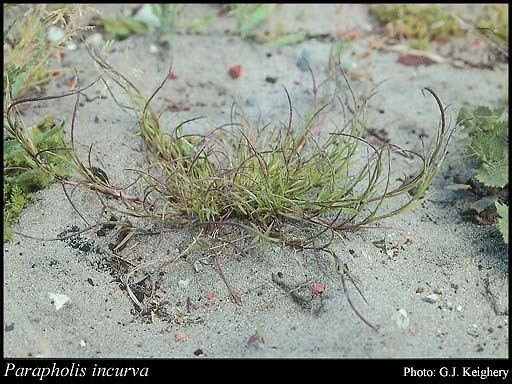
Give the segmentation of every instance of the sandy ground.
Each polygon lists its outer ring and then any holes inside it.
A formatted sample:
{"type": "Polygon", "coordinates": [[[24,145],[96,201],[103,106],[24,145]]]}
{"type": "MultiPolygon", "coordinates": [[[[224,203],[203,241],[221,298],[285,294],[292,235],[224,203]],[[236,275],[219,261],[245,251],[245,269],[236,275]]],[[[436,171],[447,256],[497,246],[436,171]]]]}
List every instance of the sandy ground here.
{"type": "MultiPolygon", "coordinates": [[[[382,227],[347,233],[332,245],[358,279],[368,304],[350,287],[352,301],[363,315],[380,329],[377,334],[364,324],[352,310],[333,269],[333,262],[327,257],[262,243],[245,254],[226,252],[221,259],[225,277],[241,297],[242,305],[234,304],[207,251],[199,249],[162,268],[161,263],[174,259],[193,241],[192,234],[184,229],[150,237],[137,237],[119,255],[137,265],[145,264],[136,278],[148,277],[139,285],[154,289],[152,298],[137,292],[144,304],[160,305],[154,316],[141,316],[115,274],[117,265],[107,249],[115,234],[113,230],[100,237],[93,230],[72,241],[40,241],[17,236],[4,246],[4,357],[315,357],[408,358],[419,357],[495,358],[508,356],[508,251],[496,228],[476,225],[461,214],[475,198],[469,193],[444,189],[457,177],[468,177],[470,170],[460,159],[462,153],[456,136],[445,168],[431,187],[432,197],[410,212],[382,221],[382,227]],[[271,279],[279,271],[287,284],[309,282],[325,282],[326,292],[302,306],[271,279]],[[57,312],[47,293],[67,294],[72,301],[57,312]],[[372,243],[384,239],[390,246],[396,245],[396,252],[384,252],[372,243]],[[258,330],[265,342],[248,344],[248,338],[258,330]],[[423,300],[437,291],[434,304],[423,300]]],[[[157,97],[155,109],[166,110],[162,121],[171,123],[198,116],[207,116],[194,127],[201,129],[227,121],[232,101],[238,101],[254,119],[259,115],[286,119],[287,105],[281,85],[287,86],[298,114],[311,98],[309,76],[295,65],[303,49],[309,51],[313,69],[320,79],[325,76],[330,45],[329,39],[310,39],[297,45],[280,47],[248,42],[225,33],[234,26],[231,21],[219,17],[209,34],[177,34],[170,52],[150,53],[151,36],[130,38],[117,44],[105,57],[137,80],[148,96],[162,79],[172,58],[176,79],[170,82],[157,97]],[[242,64],[241,78],[234,80],[227,75],[229,66],[242,64]],[[265,80],[268,76],[278,79],[273,85],[265,80]],[[182,110],[169,113],[173,104],[182,110]]],[[[343,54],[344,62],[355,62],[365,75],[356,88],[386,79],[368,110],[369,127],[384,129],[392,142],[418,149],[420,135],[428,139],[434,136],[439,117],[432,100],[421,95],[423,85],[435,89],[449,109],[453,121],[460,105],[496,105],[507,84],[508,66],[502,65],[490,70],[441,64],[413,67],[397,64],[397,53],[375,52],[362,59],[372,27],[365,6],[346,5],[337,14],[335,5],[309,6],[303,23],[310,33],[335,35],[337,29],[358,27],[364,32],[343,54]]],[[[119,109],[109,97],[89,102],[83,99],[77,119],[77,141],[85,147],[94,143],[94,157],[115,185],[127,185],[134,175],[122,169],[144,166],[135,119],[119,109]]],[[[37,237],[53,237],[75,225],[83,229],[85,225],[65,199],[60,185],[38,192],[13,229],[37,237]]],[[[73,99],[35,104],[26,117],[27,121],[53,112],[69,121],[73,99]]],[[[78,209],[93,223],[102,210],[93,192],[77,191],[73,197],[78,209]]],[[[84,83],[93,78],[92,64],[82,48],[66,54],[64,65],[78,66],[84,83]]],[[[291,21],[285,24],[291,32],[299,25],[293,15],[305,6],[285,6],[279,11],[291,21]]],[[[205,14],[211,6],[191,6],[193,14],[205,14]]],[[[405,173],[413,169],[413,165],[396,158],[405,173]]],[[[90,97],[103,94],[100,85],[87,92],[90,97]]],[[[118,6],[99,6],[114,15],[118,6]]]]}

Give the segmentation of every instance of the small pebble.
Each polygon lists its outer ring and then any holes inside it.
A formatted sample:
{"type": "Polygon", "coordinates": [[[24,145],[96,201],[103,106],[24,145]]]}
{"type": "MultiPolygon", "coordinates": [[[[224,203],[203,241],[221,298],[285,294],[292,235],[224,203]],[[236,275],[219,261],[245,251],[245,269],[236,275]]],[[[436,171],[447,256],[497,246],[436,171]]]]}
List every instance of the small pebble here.
{"type": "Polygon", "coordinates": [[[437,288],[433,290],[434,293],[439,295],[442,294],[442,290],[438,288],[437,288]]]}
{"type": "Polygon", "coordinates": [[[56,311],[60,310],[63,306],[69,302],[70,302],[70,298],[67,295],[63,294],[58,294],[48,293],[48,295],[55,307],[56,311]]]}
{"type": "Polygon", "coordinates": [[[436,294],[430,294],[430,295],[422,297],[422,299],[424,302],[431,303],[435,303],[439,301],[439,296],[436,294]]]}
{"type": "Polygon", "coordinates": [[[175,340],[178,341],[183,341],[187,339],[187,337],[186,333],[182,330],[180,330],[175,336],[175,340]]]}
{"type": "Polygon", "coordinates": [[[457,311],[460,312],[462,311],[462,305],[458,305],[456,308],[457,311]]]}
{"type": "Polygon", "coordinates": [[[186,290],[188,288],[190,281],[190,279],[187,279],[183,280],[179,280],[178,283],[179,288],[180,288],[184,290],[186,290]]]}
{"type": "Polygon", "coordinates": [[[404,329],[408,327],[410,322],[408,316],[407,311],[404,309],[400,309],[392,316],[392,320],[396,323],[399,328],[404,329]]]}
{"type": "Polygon", "coordinates": [[[477,326],[474,324],[473,323],[467,331],[467,334],[474,337],[478,337],[478,333],[477,326]]]}
{"type": "Polygon", "coordinates": [[[193,268],[196,273],[199,273],[202,269],[202,265],[200,261],[196,260],[193,264],[193,268]]]}
{"type": "Polygon", "coordinates": [[[80,341],[80,346],[84,348],[86,347],[86,342],[83,340],[80,341]]]}
{"type": "Polygon", "coordinates": [[[261,334],[257,331],[256,332],[256,333],[250,336],[248,340],[247,341],[247,346],[252,349],[257,350],[261,350],[265,348],[265,343],[264,339],[261,334]]]}
{"type": "Polygon", "coordinates": [[[325,291],[326,287],[325,283],[321,282],[315,282],[312,287],[312,291],[313,295],[317,295],[321,294],[325,291]]]}
{"type": "Polygon", "coordinates": [[[151,44],[149,48],[149,50],[151,54],[155,54],[159,52],[159,48],[156,45],[152,44],[151,44]]]}
{"type": "Polygon", "coordinates": [[[230,67],[229,72],[228,70],[229,75],[232,79],[236,79],[240,76],[242,67],[241,65],[232,65],[234,66],[230,67]]]}

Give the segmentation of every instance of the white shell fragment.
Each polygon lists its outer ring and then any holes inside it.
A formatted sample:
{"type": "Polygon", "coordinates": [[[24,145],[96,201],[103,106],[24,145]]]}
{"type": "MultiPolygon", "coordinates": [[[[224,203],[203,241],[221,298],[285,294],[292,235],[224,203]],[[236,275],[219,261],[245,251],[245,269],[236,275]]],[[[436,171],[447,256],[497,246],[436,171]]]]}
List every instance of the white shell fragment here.
{"type": "Polygon", "coordinates": [[[422,297],[422,299],[424,302],[431,303],[431,304],[435,303],[439,301],[439,295],[438,295],[434,293],[427,296],[422,297]]]}
{"type": "Polygon", "coordinates": [[[68,296],[64,294],[60,294],[48,293],[48,295],[52,301],[55,306],[56,311],[60,310],[66,303],[70,302],[70,298],[68,296]]]}
{"type": "Polygon", "coordinates": [[[405,309],[400,309],[394,313],[392,317],[392,320],[396,323],[399,328],[404,329],[408,327],[410,322],[407,312],[405,309]]]}

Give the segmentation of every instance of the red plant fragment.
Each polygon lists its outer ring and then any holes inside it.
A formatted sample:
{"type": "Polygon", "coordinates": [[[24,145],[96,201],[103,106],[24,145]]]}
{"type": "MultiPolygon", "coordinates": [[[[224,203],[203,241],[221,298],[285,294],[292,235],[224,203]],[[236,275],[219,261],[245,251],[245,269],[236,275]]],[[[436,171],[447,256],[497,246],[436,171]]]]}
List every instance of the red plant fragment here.
{"type": "Polygon", "coordinates": [[[233,65],[229,70],[229,74],[232,79],[237,79],[240,75],[242,66],[240,65],[233,65]]]}

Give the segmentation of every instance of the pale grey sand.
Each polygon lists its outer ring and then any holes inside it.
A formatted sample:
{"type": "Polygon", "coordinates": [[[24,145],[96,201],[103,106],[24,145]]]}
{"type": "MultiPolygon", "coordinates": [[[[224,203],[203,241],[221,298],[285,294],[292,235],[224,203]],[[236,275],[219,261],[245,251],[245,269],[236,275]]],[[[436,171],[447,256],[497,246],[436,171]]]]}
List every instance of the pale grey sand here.
{"type": "MultiPolygon", "coordinates": [[[[381,328],[376,334],[357,317],[349,305],[328,257],[262,244],[243,255],[226,251],[221,260],[226,279],[241,296],[242,306],[234,304],[208,253],[198,250],[160,270],[159,263],[174,258],[194,240],[186,229],[149,237],[136,237],[120,255],[136,264],[149,263],[143,268],[156,293],[150,300],[161,305],[155,316],[136,317],[133,302],[110,272],[114,269],[95,248],[107,250],[114,230],[99,238],[94,231],[81,236],[82,241],[90,240],[91,250],[83,252],[70,246],[69,242],[33,240],[18,236],[4,246],[4,356],[9,357],[351,357],[375,358],[422,357],[493,358],[508,357],[508,250],[495,227],[478,226],[460,215],[474,198],[468,193],[445,190],[455,175],[469,176],[469,167],[460,160],[462,152],[456,141],[452,143],[447,166],[431,186],[432,198],[403,215],[382,221],[381,225],[400,229],[367,229],[349,233],[334,242],[334,250],[346,261],[370,304],[366,305],[353,287],[349,286],[353,303],[367,319],[381,328]],[[315,299],[311,309],[302,307],[272,281],[272,273],[280,273],[289,284],[307,280],[324,282],[327,287],[322,299],[315,299]],[[66,294],[72,300],[57,312],[47,293],[66,294]],[[246,345],[258,326],[265,342],[259,347],[246,345]],[[382,240],[397,247],[397,252],[384,253],[371,242],[382,240]]],[[[324,76],[331,42],[314,40],[280,48],[267,44],[254,44],[224,34],[224,29],[233,27],[231,20],[218,19],[209,35],[175,35],[171,53],[150,54],[151,37],[132,37],[117,44],[107,59],[133,76],[137,67],[142,90],[148,97],[164,77],[172,55],[173,70],[179,78],[169,82],[154,102],[157,111],[173,104],[188,105],[190,110],[165,114],[162,121],[171,123],[200,115],[208,118],[195,124],[198,130],[228,121],[232,100],[239,102],[256,118],[259,111],[286,120],[287,104],[281,85],[287,86],[298,114],[311,98],[309,74],[301,72],[295,63],[304,49],[310,51],[312,67],[320,79],[324,76]],[[233,64],[242,64],[241,77],[233,81],[226,72],[233,64]],[[267,76],[279,78],[274,85],[264,80],[267,76]]],[[[352,60],[375,77],[376,82],[387,78],[369,107],[368,126],[386,130],[393,143],[418,148],[420,134],[435,135],[439,115],[431,98],[422,96],[421,87],[431,86],[450,107],[452,121],[462,103],[496,105],[507,83],[507,65],[490,70],[452,67],[449,63],[409,68],[397,63],[397,53],[373,52],[367,62],[349,55],[351,49],[361,52],[365,47],[365,39],[353,43],[343,60],[352,60]]],[[[85,149],[94,142],[94,158],[108,174],[112,184],[126,185],[133,176],[122,169],[144,166],[135,119],[118,108],[110,97],[89,102],[83,100],[77,119],[77,140],[85,149]]],[[[53,237],[72,226],[85,226],[66,200],[59,184],[37,192],[13,229],[37,237],[53,237]]],[[[304,22],[311,34],[335,33],[338,28],[370,28],[365,6],[347,5],[338,15],[335,5],[311,7],[304,22]]],[[[73,98],[38,104],[30,110],[27,120],[53,112],[69,121],[73,98]]],[[[77,191],[73,197],[76,205],[93,223],[102,209],[92,192],[77,191]]],[[[83,84],[94,78],[89,58],[82,48],[67,54],[64,63],[80,67],[83,84]]],[[[406,173],[414,168],[404,160],[396,159],[406,173]]],[[[209,8],[190,6],[198,14],[204,14],[209,8]]],[[[300,8],[284,8],[290,18],[300,8]]],[[[292,21],[285,26],[292,31],[297,27],[292,21]]],[[[98,86],[87,93],[92,96],[102,88],[98,86]]]]}

